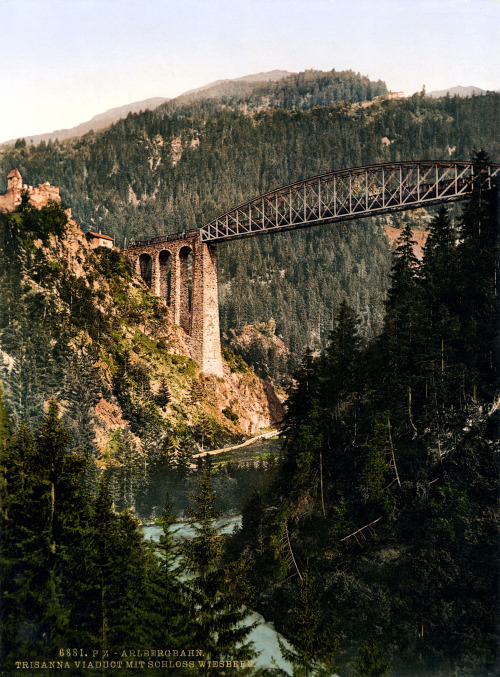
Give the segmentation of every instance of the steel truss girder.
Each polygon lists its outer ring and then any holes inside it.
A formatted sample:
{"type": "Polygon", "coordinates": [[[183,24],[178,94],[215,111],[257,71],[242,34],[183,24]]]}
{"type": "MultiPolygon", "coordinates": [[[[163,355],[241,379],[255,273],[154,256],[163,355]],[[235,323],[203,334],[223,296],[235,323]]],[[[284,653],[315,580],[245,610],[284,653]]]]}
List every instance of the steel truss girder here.
{"type": "Polygon", "coordinates": [[[217,242],[322,224],[423,207],[466,199],[470,195],[474,181],[482,176],[487,186],[491,185],[491,179],[500,174],[500,165],[452,161],[418,161],[411,162],[387,163],[332,172],[302,180],[257,197],[229,211],[200,228],[199,235],[202,242],[217,242]]]}

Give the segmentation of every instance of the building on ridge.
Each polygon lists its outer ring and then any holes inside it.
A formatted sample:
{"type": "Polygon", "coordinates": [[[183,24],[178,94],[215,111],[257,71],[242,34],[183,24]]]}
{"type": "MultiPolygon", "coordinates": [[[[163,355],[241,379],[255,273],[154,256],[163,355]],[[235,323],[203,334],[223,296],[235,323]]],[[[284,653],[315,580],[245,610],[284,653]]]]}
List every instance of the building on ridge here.
{"type": "Polygon", "coordinates": [[[100,233],[95,233],[90,231],[84,234],[91,247],[93,249],[99,247],[106,247],[112,249],[114,248],[114,239],[107,235],[100,233]]]}

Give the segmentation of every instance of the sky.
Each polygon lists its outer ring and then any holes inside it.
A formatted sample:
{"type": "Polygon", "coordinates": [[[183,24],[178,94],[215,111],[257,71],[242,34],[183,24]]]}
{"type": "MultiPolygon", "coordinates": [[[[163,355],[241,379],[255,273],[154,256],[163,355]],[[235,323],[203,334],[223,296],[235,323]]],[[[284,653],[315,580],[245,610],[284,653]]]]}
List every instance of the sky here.
{"type": "Polygon", "coordinates": [[[152,97],[172,97],[217,80],[277,69],[295,72],[311,69],[328,71],[350,69],[386,83],[389,89],[409,95],[424,88],[429,91],[460,85],[500,90],[500,0],[0,0],[2,67],[0,71],[0,141],[72,127],[108,109],[152,97]]]}

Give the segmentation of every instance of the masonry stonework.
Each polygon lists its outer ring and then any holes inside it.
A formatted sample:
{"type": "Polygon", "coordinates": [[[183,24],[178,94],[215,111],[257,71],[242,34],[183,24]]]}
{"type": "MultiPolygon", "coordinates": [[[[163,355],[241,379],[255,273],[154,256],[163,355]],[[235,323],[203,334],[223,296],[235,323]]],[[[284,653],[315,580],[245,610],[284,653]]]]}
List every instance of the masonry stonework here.
{"type": "Polygon", "coordinates": [[[223,377],[220,337],[217,283],[217,266],[216,247],[201,242],[197,233],[187,236],[183,235],[159,242],[140,243],[123,251],[131,261],[133,272],[151,286],[152,292],[164,300],[169,307],[173,321],[183,329],[190,338],[189,342],[192,355],[205,373],[223,377]],[[189,287],[189,268],[191,256],[191,291],[189,287]]]}

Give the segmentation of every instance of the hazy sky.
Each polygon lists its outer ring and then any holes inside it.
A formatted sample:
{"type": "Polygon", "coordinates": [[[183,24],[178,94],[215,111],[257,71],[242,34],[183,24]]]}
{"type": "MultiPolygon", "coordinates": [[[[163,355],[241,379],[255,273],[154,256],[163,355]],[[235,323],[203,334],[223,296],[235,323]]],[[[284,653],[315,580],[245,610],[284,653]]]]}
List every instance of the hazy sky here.
{"type": "Polygon", "coordinates": [[[276,69],[296,72],[310,68],[322,70],[349,69],[385,81],[390,90],[411,94],[425,86],[428,91],[458,85],[474,85],[486,89],[500,89],[500,2],[496,0],[0,0],[2,67],[0,73],[0,141],[74,126],[110,108],[156,96],[171,97],[216,80],[276,69]]]}

